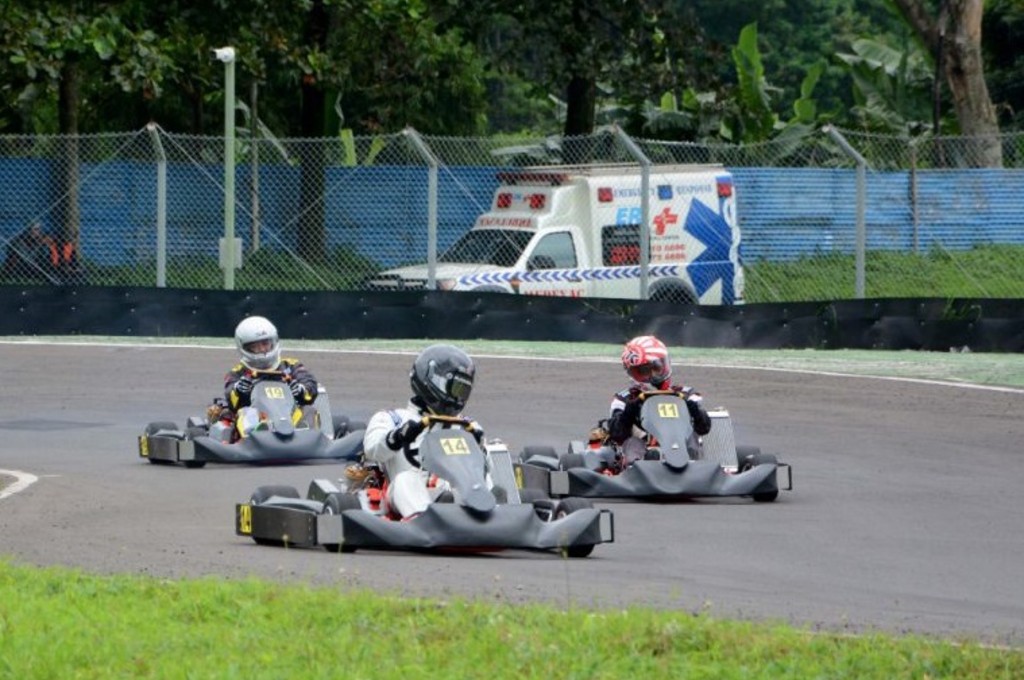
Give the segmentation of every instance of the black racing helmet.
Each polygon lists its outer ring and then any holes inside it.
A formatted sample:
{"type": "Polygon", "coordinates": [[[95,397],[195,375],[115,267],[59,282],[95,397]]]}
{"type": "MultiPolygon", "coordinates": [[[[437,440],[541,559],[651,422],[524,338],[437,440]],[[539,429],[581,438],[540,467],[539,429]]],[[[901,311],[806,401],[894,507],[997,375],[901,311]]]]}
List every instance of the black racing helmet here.
{"type": "Polygon", "coordinates": [[[463,351],[455,346],[444,344],[437,344],[424,349],[415,360],[410,375],[411,386],[413,391],[430,411],[437,415],[456,416],[463,410],[471,393],[475,374],[475,366],[473,360],[463,351]]]}

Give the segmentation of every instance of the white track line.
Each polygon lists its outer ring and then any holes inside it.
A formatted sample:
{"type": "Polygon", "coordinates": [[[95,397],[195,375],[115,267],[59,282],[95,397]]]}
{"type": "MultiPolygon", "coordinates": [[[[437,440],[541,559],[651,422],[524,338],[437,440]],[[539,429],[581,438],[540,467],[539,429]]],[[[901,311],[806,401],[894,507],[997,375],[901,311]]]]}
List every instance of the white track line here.
{"type": "Polygon", "coordinates": [[[0,489],[0,500],[24,490],[39,479],[34,475],[20,471],[0,469],[0,475],[13,477],[17,480],[13,483],[0,489]]]}

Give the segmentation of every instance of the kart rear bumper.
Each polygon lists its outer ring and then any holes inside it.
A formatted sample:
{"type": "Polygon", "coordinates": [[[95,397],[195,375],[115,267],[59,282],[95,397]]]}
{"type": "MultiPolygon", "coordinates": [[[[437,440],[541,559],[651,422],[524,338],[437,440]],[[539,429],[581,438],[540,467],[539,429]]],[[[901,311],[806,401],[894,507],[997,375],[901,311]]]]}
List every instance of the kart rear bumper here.
{"type": "Polygon", "coordinates": [[[681,498],[747,496],[792,489],[792,478],[790,466],[786,464],[762,464],[740,473],[730,473],[713,461],[691,461],[681,469],[675,469],[659,461],[642,461],[635,463],[618,475],[607,475],[590,469],[550,470],[524,463],[520,464],[519,473],[525,486],[541,489],[552,496],[576,496],[590,498],[681,498]]]}
{"type": "Polygon", "coordinates": [[[316,459],[339,459],[356,460],[362,452],[362,429],[349,433],[338,439],[329,439],[320,430],[298,430],[290,438],[282,438],[269,431],[257,431],[238,443],[226,443],[210,437],[201,436],[193,439],[159,435],[143,435],[139,437],[139,456],[153,461],[160,461],[172,463],[249,463],[298,461],[316,459]]]}
{"type": "Polygon", "coordinates": [[[348,549],[455,550],[480,551],[509,549],[554,550],[612,542],[615,536],[611,511],[591,508],[581,509],[557,520],[543,521],[529,504],[500,505],[484,516],[477,516],[456,504],[432,504],[424,513],[406,521],[392,521],[363,510],[347,510],[339,515],[321,514],[302,506],[313,501],[236,505],[236,533],[264,541],[310,547],[318,545],[343,546],[348,549]]]}

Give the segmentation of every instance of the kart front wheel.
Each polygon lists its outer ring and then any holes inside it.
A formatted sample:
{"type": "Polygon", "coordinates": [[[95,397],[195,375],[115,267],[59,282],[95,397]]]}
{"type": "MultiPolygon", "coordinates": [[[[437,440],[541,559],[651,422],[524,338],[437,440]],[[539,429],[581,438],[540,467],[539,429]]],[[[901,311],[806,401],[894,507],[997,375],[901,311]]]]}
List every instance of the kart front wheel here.
{"type": "MultiPolygon", "coordinates": [[[[555,508],[553,515],[554,520],[562,519],[575,512],[585,509],[592,509],[593,505],[589,500],[582,498],[570,497],[560,500],[555,508]]],[[[577,558],[582,558],[587,557],[593,552],[594,544],[587,545],[565,546],[565,553],[568,557],[577,558]]]]}

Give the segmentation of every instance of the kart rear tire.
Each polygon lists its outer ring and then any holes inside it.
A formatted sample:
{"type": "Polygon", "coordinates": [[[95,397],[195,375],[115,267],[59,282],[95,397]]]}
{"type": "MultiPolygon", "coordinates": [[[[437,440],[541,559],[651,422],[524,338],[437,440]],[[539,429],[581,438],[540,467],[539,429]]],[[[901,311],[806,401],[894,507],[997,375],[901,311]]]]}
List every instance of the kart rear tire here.
{"type": "Polygon", "coordinates": [[[295,487],[287,485],[265,485],[257,488],[252,494],[250,498],[250,503],[254,505],[258,505],[263,503],[272,496],[280,496],[288,498],[300,498],[300,494],[295,487]]]}
{"type": "MultiPolygon", "coordinates": [[[[593,508],[592,502],[587,499],[575,497],[567,497],[558,502],[553,513],[553,519],[558,520],[580,510],[593,508]]],[[[594,544],[588,545],[566,546],[564,549],[567,556],[573,558],[582,558],[587,557],[593,552],[594,544]]]]}
{"type": "Polygon", "coordinates": [[[541,489],[533,487],[519,488],[519,492],[521,504],[532,506],[537,517],[546,522],[552,519],[557,502],[550,497],[548,493],[541,489]]]}
{"type": "MultiPolygon", "coordinates": [[[[755,447],[749,447],[756,449],[756,453],[752,453],[744,457],[741,467],[741,471],[748,470],[758,465],[765,464],[778,465],[777,457],[773,454],[762,453],[755,447]]],[[[779,491],[777,488],[775,490],[752,494],[753,501],[762,503],[773,502],[778,499],[779,491]]]]}
{"type": "MultiPolygon", "coordinates": [[[[329,494],[325,497],[321,514],[334,515],[341,515],[345,510],[361,509],[361,505],[359,499],[353,494],[341,492],[335,492],[329,494]]],[[[344,543],[322,543],[323,547],[329,552],[354,553],[357,549],[344,543]]]]}
{"type": "MultiPolygon", "coordinates": [[[[199,426],[191,426],[186,429],[185,434],[186,440],[193,440],[197,437],[202,436],[208,436],[209,432],[207,428],[199,426]]],[[[185,467],[191,469],[198,469],[202,468],[206,465],[207,461],[197,460],[185,460],[187,461],[182,461],[185,467]]]]}
{"type": "Polygon", "coordinates": [[[748,470],[760,464],[766,463],[777,464],[777,457],[773,454],[767,454],[761,453],[760,447],[741,447],[737,446],[737,455],[739,470],[741,472],[748,470]]]}
{"type": "Polygon", "coordinates": [[[561,454],[559,458],[559,468],[562,470],[567,470],[575,468],[585,468],[586,466],[584,456],[583,454],[571,453],[561,454]]]}
{"type": "Polygon", "coordinates": [[[350,431],[351,431],[350,422],[347,416],[341,415],[332,415],[332,427],[335,439],[339,439],[350,431]]]}
{"type": "Polygon", "coordinates": [[[539,500],[550,500],[550,497],[548,493],[541,489],[532,487],[519,488],[519,495],[521,503],[526,504],[532,504],[539,500]]]}
{"type": "Polygon", "coordinates": [[[147,425],[144,431],[144,435],[152,435],[161,430],[165,430],[180,431],[176,423],[169,421],[154,421],[147,425]]]}
{"type": "Polygon", "coordinates": [[[546,445],[525,445],[520,455],[520,460],[524,462],[528,461],[532,456],[540,456],[558,459],[558,455],[555,450],[554,447],[546,445]]]}
{"type": "Polygon", "coordinates": [[[735,447],[737,464],[741,469],[745,460],[749,456],[753,456],[760,455],[761,451],[760,447],[756,446],[742,445],[738,445],[735,447]]]}

